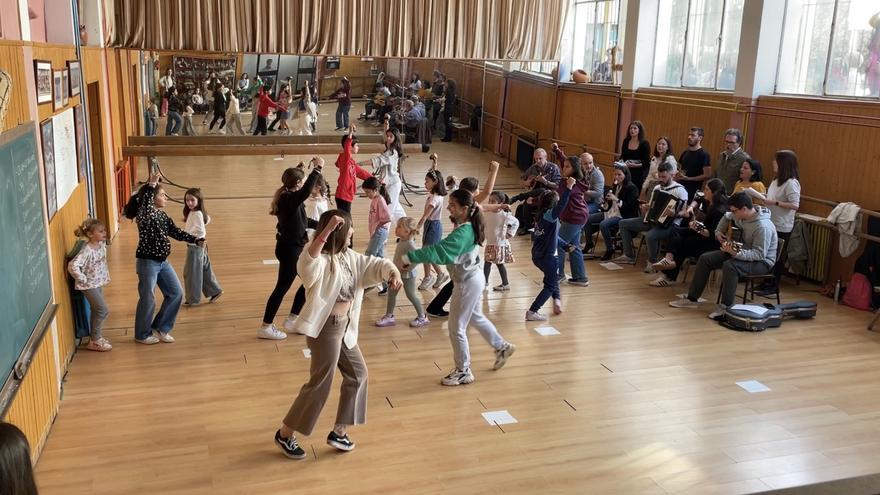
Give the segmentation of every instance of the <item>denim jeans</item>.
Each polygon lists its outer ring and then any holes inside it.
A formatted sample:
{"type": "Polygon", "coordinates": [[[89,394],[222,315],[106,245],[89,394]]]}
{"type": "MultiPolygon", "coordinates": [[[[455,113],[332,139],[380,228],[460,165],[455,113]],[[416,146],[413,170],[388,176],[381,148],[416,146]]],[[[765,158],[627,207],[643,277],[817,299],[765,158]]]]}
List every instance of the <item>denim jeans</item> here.
{"type": "MultiPolygon", "coordinates": [[[[577,280],[585,280],[587,277],[580,242],[580,234],[585,225],[560,222],[559,234],[559,238],[575,247],[575,250],[568,254],[569,260],[571,265],[572,279],[577,280]]],[[[559,251],[558,256],[558,273],[560,277],[564,277],[565,273],[565,251],[559,251]]]]}
{"type": "Polygon", "coordinates": [[[145,136],[151,136],[155,135],[155,124],[152,119],[148,111],[144,111],[145,125],[145,136]]]}
{"type": "Polygon", "coordinates": [[[632,243],[633,233],[644,232],[646,231],[645,238],[648,248],[649,262],[656,262],[659,251],[660,241],[670,238],[675,233],[676,227],[673,223],[667,227],[653,225],[646,223],[640,217],[636,217],[620,221],[619,227],[622,240],[623,251],[625,255],[631,258],[635,257],[632,243]]]}
{"type": "Polygon", "coordinates": [[[384,226],[379,226],[370,238],[366,250],[364,254],[368,256],[374,256],[384,258],[384,249],[388,236],[388,228],[384,226]]]}
{"type": "Polygon", "coordinates": [[[137,304],[135,320],[135,338],[141,340],[150,336],[153,329],[166,334],[172,330],[183,298],[183,291],[177,275],[169,262],[138,258],[136,258],[136,270],[139,281],[138,285],[139,299],[137,304]],[[157,285],[162,293],[163,301],[157,314],[154,317],[155,305],[155,299],[154,290],[157,285]]]}
{"type": "Polygon", "coordinates": [[[543,275],[543,284],[542,289],[537,296],[530,307],[530,311],[538,312],[544,304],[551,296],[555,299],[561,299],[559,285],[557,275],[557,258],[554,256],[549,256],[543,259],[532,259],[534,265],[542,271],[543,275]]]}
{"type": "Polygon", "coordinates": [[[168,135],[177,134],[182,124],[182,120],[181,116],[178,112],[174,111],[169,111],[167,116],[167,120],[165,133],[166,137],[168,135]]]}
{"type": "Polygon", "coordinates": [[[339,103],[337,108],[335,117],[336,123],[336,128],[349,128],[349,112],[351,108],[351,104],[349,103],[347,104],[339,103]]]}
{"type": "Polygon", "coordinates": [[[613,241],[613,236],[612,229],[618,226],[622,219],[619,217],[615,217],[605,218],[599,222],[599,227],[603,237],[607,251],[613,252],[614,248],[613,241]]]}

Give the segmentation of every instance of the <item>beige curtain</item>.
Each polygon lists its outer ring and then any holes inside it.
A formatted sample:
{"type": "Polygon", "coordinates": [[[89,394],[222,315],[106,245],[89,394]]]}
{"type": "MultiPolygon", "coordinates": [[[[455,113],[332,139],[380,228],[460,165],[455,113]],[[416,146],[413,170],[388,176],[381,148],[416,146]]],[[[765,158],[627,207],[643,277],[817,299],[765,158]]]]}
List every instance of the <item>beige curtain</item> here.
{"type": "Polygon", "coordinates": [[[115,13],[115,25],[109,29],[112,46],[156,50],[200,50],[240,52],[345,55],[356,56],[479,59],[554,60],[558,58],[559,43],[569,0],[107,0],[111,5],[107,10],[115,13]]]}

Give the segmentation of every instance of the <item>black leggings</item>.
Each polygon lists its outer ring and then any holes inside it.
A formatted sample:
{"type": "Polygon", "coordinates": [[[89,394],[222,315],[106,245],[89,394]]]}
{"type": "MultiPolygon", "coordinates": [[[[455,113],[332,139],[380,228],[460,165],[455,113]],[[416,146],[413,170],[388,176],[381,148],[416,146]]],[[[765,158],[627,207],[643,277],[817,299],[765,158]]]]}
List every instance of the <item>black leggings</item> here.
{"type": "Polygon", "coordinates": [[[225,125],[226,121],[226,117],[224,113],[215,112],[214,116],[209,126],[209,130],[213,130],[215,123],[220,119],[220,124],[218,128],[222,130],[225,125]]]}
{"type": "Polygon", "coordinates": [[[335,200],[337,207],[337,209],[344,211],[350,214],[351,214],[352,204],[352,202],[340,199],[341,198],[336,197],[335,200]]]}
{"type": "MultiPolygon", "coordinates": [[[[509,285],[507,274],[506,266],[502,263],[503,264],[496,264],[497,268],[502,280],[502,285],[509,285]]],[[[488,280],[491,270],[491,268],[494,263],[487,261],[484,264],[484,273],[487,286],[488,284],[488,280]]]]}
{"type": "MultiPolygon", "coordinates": [[[[276,242],[275,255],[279,262],[278,276],[276,285],[267,302],[262,323],[272,323],[276,315],[281,303],[291,286],[296,276],[296,263],[304,247],[283,242],[276,242]]],[[[299,314],[305,303],[305,292],[303,287],[301,286],[296,293],[291,310],[291,314],[299,314]]]]}
{"type": "Polygon", "coordinates": [[[257,124],[253,135],[267,135],[267,117],[261,116],[257,116],[257,124]]]}
{"type": "Polygon", "coordinates": [[[451,281],[445,285],[444,285],[427,307],[427,311],[435,314],[442,311],[444,307],[450,298],[453,290],[454,285],[451,281]]]}

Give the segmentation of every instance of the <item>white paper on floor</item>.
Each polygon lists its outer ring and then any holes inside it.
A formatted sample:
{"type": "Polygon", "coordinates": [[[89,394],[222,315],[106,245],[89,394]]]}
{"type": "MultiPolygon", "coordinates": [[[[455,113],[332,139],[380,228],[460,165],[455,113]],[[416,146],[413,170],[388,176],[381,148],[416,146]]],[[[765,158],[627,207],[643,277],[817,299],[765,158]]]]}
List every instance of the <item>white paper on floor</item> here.
{"type": "Polygon", "coordinates": [[[284,157],[282,156],[280,157],[276,157],[272,160],[277,161],[283,161],[284,159],[284,157]]]}
{"type": "Polygon", "coordinates": [[[747,381],[736,382],[736,384],[742,388],[750,393],[754,393],[771,391],[771,389],[763,384],[756,380],[751,380],[747,381]]]}
{"type": "Polygon", "coordinates": [[[752,304],[736,304],[730,307],[731,310],[741,310],[750,312],[759,316],[764,315],[768,310],[766,307],[752,304]]]}
{"type": "Polygon", "coordinates": [[[268,259],[262,261],[264,265],[272,265],[279,264],[279,260],[275,259],[268,259]]]}
{"type": "Polygon", "coordinates": [[[538,333],[543,336],[558,335],[561,333],[553,327],[545,326],[543,327],[537,327],[533,329],[538,333]]]}
{"type": "Polygon", "coordinates": [[[489,425],[498,425],[509,424],[519,422],[506,410],[502,410],[500,411],[495,411],[483,412],[482,415],[489,425]]]}
{"type": "Polygon", "coordinates": [[[302,349],[302,352],[305,358],[311,358],[311,353],[310,349],[302,349]]]}
{"type": "Polygon", "coordinates": [[[600,263],[598,264],[607,270],[621,270],[624,268],[619,265],[613,262],[608,262],[600,263]]]}

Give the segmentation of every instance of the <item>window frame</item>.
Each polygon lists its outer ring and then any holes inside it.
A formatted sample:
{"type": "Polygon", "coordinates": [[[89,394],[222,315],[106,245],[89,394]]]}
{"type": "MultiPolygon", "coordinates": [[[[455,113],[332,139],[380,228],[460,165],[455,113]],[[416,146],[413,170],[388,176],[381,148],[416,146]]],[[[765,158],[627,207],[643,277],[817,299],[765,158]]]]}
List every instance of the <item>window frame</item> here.
{"type": "Polygon", "coordinates": [[[685,62],[688,52],[688,46],[687,37],[691,30],[691,13],[694,0],[688,0],[688,7],[686,15],[687,20],[684,35],[683,33],[684,43],[681,58],[681,70],[678,76],[678,86],[660,85],[655,83],[653,71],[656,64],[657,52],[657,39],[659,35],[659,29],[656,29],[657,25],[655,22],[654,51],[652,61],[651,87],[671,89],[677,89],[703,91],[711,91],[729,93],[733,93],[734,89],[718,89],[719,69],[721,56],[722,40],[726,32],[727,24],[727,8],[730,0],[722,0],[721,21],[718,35],[715,39],[717,49],[713,77],[713,84],[711,87],[687,86],[683,84],[685,62]]]}
{"type": "MultiPolygon", "coordinates": [[[[577,6],[581,4],[593,4],[593,18],[597,19],[600,5],[608,2],[612,2],[615,0],[572,0],[570,7],[570,11],[574,17],[572,20],[572,26],[571,39],[569,45],[571,56],[572,68],[574,67],[573,63],[575,58],[574,48],[575,40],[574,32],[577,28],[576,18],[577,6]]],[[[620,46],[621,33],[625,34],[625,25],[621,26],[620,19],[620,14],[624,7],[623,3],[627,0],[619,0],[618,3],[616,23],[617,27],[615,44],[611,46],[620,46]]],[[[588,84],[594,84],[602,86],[621,87],[620,83],[614,84],[613,69],[611,81],[605,82],[599,82],[592,80],[592,67],[589,68],[590,80],[588,84]]],[[[593,36],[589,51],[595,53],[595,46],[596,37],[593,36]]],[[[582,69],[587,71],[587,68],[582,69]]]]}
{"type": "Polygon", "coordinates": [[[828,52],[823,73],[822,88],[821,94],[817,94],[790,92],[783,92],[779,91],[780,72],[781,72],[783,55],[782,47],[787,25],[789,22],[789,0],[785,0],[782,28],[780,35],[780,41],[778,53],[776,73],[774,82],[773,93],[774,96],[785,96],[845,100],[856,100],[868,102],[880,102],[880,95],[876,96],[863,96],[828,94],[828,78],[834,46],[834,40],[838,27],[837,19],[838,15],[840,0],[833,0],[834,4],[832,14],[831,26],[828,43],[828,52]]]}

